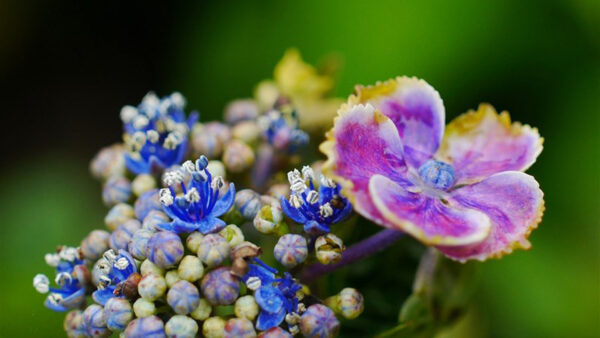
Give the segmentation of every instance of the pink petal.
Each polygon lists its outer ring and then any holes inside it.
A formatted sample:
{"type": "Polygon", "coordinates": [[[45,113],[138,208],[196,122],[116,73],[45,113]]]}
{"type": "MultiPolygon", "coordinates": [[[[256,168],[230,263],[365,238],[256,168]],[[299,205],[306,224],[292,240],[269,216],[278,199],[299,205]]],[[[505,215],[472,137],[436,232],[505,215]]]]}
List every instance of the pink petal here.
{"type": "Polygon", "coordinates": [[[373,86],[363,87],[357,87],[355,95],[349,98],[349,104],[364,103],[370,103],[393,121],[397,128],[404,147],[405,158],[409,165],[415,168],[420,167],[424,162],[433,157],[440,145],[444,131],[445,115],[445,110],[439,94],[436,90],[424,81],[416,78],[399,77],[373,86]]]}
{"type": "Polygon", "coordinates": [[[377,210],[373,205],[369,196],[368,185],[370,177],[376,174],[382,174],[403,182],[407,169],[403,159],[401,142],[395,126],[391,120],[377,111],[370,105],[359,105],[351,106],[343,105],[339,112],[339,116],[335,120],[333,129],[327,135],[327,140],[320,147],[321,151],[329,157],[322,169],[325,174],[340,183],[343,188],[342,193],[350,198],[357,212],[373,220],[382,219],[377,210]]]}
{"type": "Polygon", "coordinates": [[[477,111],[471,111],[456,118],[447,126],[444,138],[438,154],[439,158],[451,164],[457,173],[457,183],[475,182],[496,173],[510,170],[523,171],[533,164],[542,149],[542,139],[536,129],[519,123],[511,123],[508,112],[497,113],[493,107],[483,103],[477,111]]]}
{"type": "Polygon", "coordinates": [[[466,207],[479,210],[488,215],[492,222],[491,233],[484,241],[478,244],[459,247],[439,247],[438,249],[451,258],[462,261],[473,259],[484,260],[490,257],[498,258],[505,254],[511,253],[513,249],[519,248],[528,249],[532,246],[527,239],[532,230],[536,228],[542,217],[544,209],[543,193],[540,189],[539,185],[532,176],[519,172],[511,171],[496,174],[478,183],[460,188],[451,193],[453,200],[466,207]]]}
{"type": "Polygon", "coordinates": [[[490,225],[490,219],[484,213],[468,208],[442,201],[443,196],[435,196],[434,192],[428,193],[424,191],[413,193],[411,188],[405,188],[390,179],[380,175],[374,175],[369,182],[369,190],[375,205],[386,221],[385,226],[401,230],[428,244],[435,245],[462,245],[478,243],[485,239],[489,233],[490,225]]]}

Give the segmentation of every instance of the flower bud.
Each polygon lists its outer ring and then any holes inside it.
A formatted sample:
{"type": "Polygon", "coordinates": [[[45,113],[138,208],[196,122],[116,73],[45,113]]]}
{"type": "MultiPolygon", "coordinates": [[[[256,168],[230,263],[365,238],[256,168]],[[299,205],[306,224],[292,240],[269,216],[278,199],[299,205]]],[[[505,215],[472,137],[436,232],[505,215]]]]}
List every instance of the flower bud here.
{"type": "Polygon", "coordinates": [[[159,267],[153,263],[148,259],[147,259],[142,262],[142,263],[140,267],[140,272],[142,276],[144,276],[152,273],[158,275],[163,276],[165,273],[164,269],[163,269],[159,267]]]}
{"type": "Polygon", "coordinates": [[[279,262],[288,269],[295,267],[295,266],[304,262],[308,255],[308,249],[306,240],[303,236],[295,234],[287,234],[280,237],[274,249],[274,255],[278,262],[279,262]]]}
{"type": "Polygon", "coordinates": [[[209,302],[214,305],[228,305],[233,303],[237,299],[239,292],[239,282],[237,278],[232,275],[227,267],[220,267],[213,270],[204,276],[201,282],[201,287],[202,293],[209,302]]]}
{"type": "Polygon", "coordinates": [[[239,318],[245,318],[252,321],[256,318],[259,312],[259,308],[257,303],[252,295],[247,295],[237,299],[235,303],[234,308],[235,315],[239,318]]]}
{"type": "Polygon", "coordinates": [[[203,264],[199,258],[191,255],[188,255],[183,258],[178,267],[178,276],[182,279],[190,282],[194,282],[198,280],[203,276],[204,270],[203,264]]]}
{"type": "Polygon", "coordinates": [[[204,321],[202,328],[202,333],[205,338],[224,338],[225,320],[220,317],[210,317],[204,321]]]}
{"type": "Polygon", "coordinates": [[[201,233],[197,231],[190,233],[186,239],[186,246],[191,252],[195,252],[197,253],[199,247],[204,237],[205,236],[201,233]]]}
{"type": "Polygon", "coordinates": [[[209,317],[212,310],[210,303],[204,299],[200,299],[198,306],[190,313],[190,316],[195,319],[199,321],[203,321],[209,317]]]}
{"type": "Polygon", "coordinates": [[[195,124],[191,133],[191,147],[195,158],[201,155],[204,155],[209,158],[214,158],[219,157],[222,153],[225,143],[231,139],[231,131],[227,125],[217,122],[211,122],[204,124],[195,124]]]}
{"type": "Polygon", "coordinates": [[[118,227],[111,235],[109,239],[109,247],[115,251],[122,250],[128,251],[128,246],[131,239],[133,235],[137,230],[141,228],[141,223],[134,219],[132,219],[125,222],[118,227]]]}
{"type": "Polygon", "coordinates": [[[220,161],[216,160],[213,160],[209,161],[207,166],[206,169],[210,172],[213,177],[217,177],[220,176],[224,178],[224,180],[227,176],[226,175],[226,170],[225,165],[220,161]]]}
{"type": "Polygon", "coordinates": [[[323,264],[331,264],[339,262],[342,256],[342,253],[345,248],[341,239],[330,233],[325,235],[318,237],[315,242],[315,246],[316,256],[319,262],[323,264]]]}
{"type": "Polygon", "coordinates": [[[224,338],[238,338],[236,337],[251,338],[256,337],[256,333],[253,325],[251,321],[245,318],[230,318],[226,323],[224,329],[224,338]]]}
{"type": "Polygon", "coordinates": [[[172,270],[165,273],[165,280],[167,284],[167,287],[170,288],[177,282],[181,280],[182,280],[179,275],[177,270],[172,270]]]}
{"type": "Polygon", "coordinates": [[[240,173],[247,169],[251,167],[254,162],[255,156],[253,150],[246,144],[241,141],[237,140],[232,140],[226,145],[222,161],[226,168],[230,171],[234,173],[240,173]]]}
{"type": "Polygon", "coordinates": [[[278,184],[274,184],[268,189],[267,194],[268,195],[275,198],[275,199],[279,200],[283,197],[284,198],[290,195],[290,188],[289,184],[279,183],[278,184]]]}
{"type": "Polygon", "coordinates": [[[173,285],[169,290],[167,294],[167,301],[175,313],[184,315],[189,313],[193,311],[199,305],[200,295],[198,289],[193,284],[189,282],[184,280],[180,280],[173,285]]]}
{"type": "Polygon", "coordinates": [[[135,315],[137,318],[141,318],[151,316],[155,314],[156,312],[156,308],[153,302],[149,300],[143,298],[139,298],[133,303],[133,308],[135,315]]]}
{"type": "Polygon", "coordinates": [[[127,178],[120,176],[113,176],[108,179],[105,183],[103,187],[102,193],[102,197],[105,204],[109,206],[115,205],[119,203],[123,203],[128,201],[131,196],[131,184],[127,178]]]}
{"type": "Polygon", "coordinates": [[[165,337],[164,324],[160,318],[154,315],[145,317],[136,319],[130,322],[127,327],[125,331],[125,337],[165,337]]]}
{"type": "Polygon", "coordinates": [[[230,246],[228,242],[224,238],[217,234],[209,234],[204,236],[198,248],[198,256],[202,262],[204,262],[209,268],[216,266],[220,264],[225,260],[229,258],[230,250],[230,246]]]}
{"type": "Polygon", "coordinates": [[[165,325],[165,332],[169,338],[195,338],[199,328],[195,320],[189,317],[182,315],[176,315],[171,317],[165,325]]]}
{"type": "Polygon", "coordinates": [[[130,274],[122,285],[122,292],[125,297],[130,300],[136,299],[139,296],[138,291],[138,285],[142,277],[143,276],[136,272],[134,272],[130,274]]]}
{"type": "Polygon", "coordinates": [[[293,336],[287,331],[286,331],[280,327],[276,326],[269,329],[265,331],[258,335],[258,338],[292,338],[293,336]]]}
{"type": "Polygon", "coordinates": [[[111,208],[105,217],[104,221],[108,228],[112,231],[116,230],[120,225],[126,221],[135,217],[134,209],[128,204],[120,203],[111,208]]]}
{"type": "Polygon", "coordinates": [[[118,331],[124,330],[127,325],[133,318],[133,313],[131,304],[126,300],[122,298],[114,297],[108,300],[105,305],[104,308],[106,319],[106,324],[109,330],[118,331]]]}
{"type": "Polygon", "coordinates": [[[144,193],[151,190],[156,188],[156,182],[153,176],[148,174],[141,174],[136,176],[132,182],[132,190],[136,196],[140,196],[144,193]]]}
{"type": "Polygon", "coordinates": [[[161,276],[154,274],[148,274],[143,276],[138,285],[138,292],[141,297],[151,301],[154,301],[161,297],[165,294],[167,287],[166,280],[161,276]]]}
{"type": "Polygon", "coordinates": [[[169,231],[159,231],[152,236],[148,242],[146,255],[153,263],[162,268],[166,269],[174,266],[182,259],[184,250],[183,245],[178,235],[169,231]]]}
{"type": "Polygon", "coordinates": [[[283,217],[281,209],[279,206],[272,204],[274,205],[264,205],[257,214],[253,222],[255,228],[260,232],[265,234],[269,234],[274,232],[281,221],[282,221],[283,217]]]}
{"type": "Polygon", "coordinates": [[[134,204],[135,215],[138,220],[142,220],[153,210],[162,211],[162,205],[159,199],[159,189],[153,189],[148,191],[147,191],[140,195],[134,204]]]}
{"type": "Polygon", "coordinates": [[[126,170],[124,154],[125,150],[122,144],[115,144],[111,146],[102,148],[95,156],[90,163],[90,170],[93,176],[98,179],[106,179],[112,176],[123,176],[126,170]]]}
{"type": "Polygon", "coordinates": [[[128,246],[128,250],[131,255],[136,259],[140,260],[144,260],[146,257],[146,253],[147,243],[154,233],[151,231],[143,228],[135,231],[128,246]]]}
{"type": "Polygon", "coordinates": [[[261,131],[255,121],[244,121],[239,123],[232,128],[232,135],[234,139],[237,139],[247,144],[252,144],[256,142],[261,135],[261,131]]]}
{"type": "Polygon", "coordinates": [[[219,235],[226,239],[230,246],[230,247],[234,247],[239,244],[240,244],[244,241],[244,237],[243,233],[240,228],[236,225],[235,224],[232,224],[228,225],[219,232],[219,235]]]}
{"type": "Polygon", "coordinates": [[[321,304],[315,304],[308,307],[308,308],[301,317],[300,326],[300,330],[305,337],[332,337],[336,336],[339,329],[340,324],[335,316],[333,311],[326,306],[321,304]]]}
{"type": "Polygon", "coordinates": [[[255,96],[258,104],[261,110],[265,111],[273,108],[276,102],[281,94],[279,88],[275,82],[271,80],[264,80],[259,83],[256,87],[255,92],[255,96]]]}
{"type": "Polygon", "coordinates": [[[87,260],[91,261],[95,261],[102,256],[102,255],[108,248],[108,241],[111,234],[107,232],[102,230],[95,230],[89,233],[81,243],[80,247],[83,255],[87,260]]]}
{"type": "Polygon", "coordinates": [[[231,125],[235,125],[239,122],[244,121],[253,120],[257,118],[259,112],[258,107],[255,101],[251,99],[239,99],[229,102],[225,108],[224,117],[226,122],[231,125]]]}
{"type": "Polygon", "coordinates": [[[68,337],[73,338],[81,338],[86,337],[86,331],[84,322],[83,317],[83,312],[80,310],[73,310],[68,312],[65,318],[63,323],[63,327],[68,337]]]}
{"type": "Polygon", "coordinates": [[[83,320],[86,333],[87,337],[108,337],[111,333],[108,329],[106,325],[106,321],[105,312],[102,306],[95,304],[88,306],[83,313],[83,320]]]}
{"type": "Polygon", "coordinates": [[[333,296],[326,299],[325,304],[332,309],[337,313],[342,315],[345,319],[353,319],[359,316],[362,312],[364,308],[364,299],[361,293],[353,288],[345,288],[337,295],[333,296]]]}
{"type": "Polygon", "coordinates": [[[170,220],[166,214],[161,211],[155,210],[150,210],[147,214],[142,223],[142,227],[153,232],[157,232],[161,229],[157,226],[163,223],[168,223],[170,220]]]}
{"type": "Polygon", "coordinates": [[[244,189],[237,192],[235,198],[235,206],[245,220],[252,220],[260,210],[263,205],[260,195],[254,191],[250,189],[244,189]]]}

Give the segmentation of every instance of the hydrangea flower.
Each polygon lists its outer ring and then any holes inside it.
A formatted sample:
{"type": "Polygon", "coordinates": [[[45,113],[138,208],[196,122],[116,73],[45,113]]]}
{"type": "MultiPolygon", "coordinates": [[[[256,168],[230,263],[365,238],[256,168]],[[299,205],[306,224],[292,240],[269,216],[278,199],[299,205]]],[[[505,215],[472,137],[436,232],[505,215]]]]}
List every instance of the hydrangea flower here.
{"type": "Polygon", "coordinates": [[[259,330],[267,330],[282,323],[288,313],[292,316],[297,315],[300,311],[298,293],[303,287],[295,281],[290,274],[286,272],[283,278],[277,278],[276,275],[278,271],[264,263],[259,259],[255,258],[251,260],[255,263],[249,265],[249,272],[241,279],[247,284],[248,288],[253,289],[255,300],[261,310],[257,318],[256,327],[259,330]]]}
{"type": "Polygon", "coordinates": [[[288,173],[288,178],[290,185],[291,195],[289,199],[281,198],[281,207],[285,214],[294,221],[304,225],[305,232],[315,235],[329,233],[332,225],[341,221],[352,212],[352,204],[344,197],[340,194],[341,186],[328,179],[324,176],[320,174],[320,183],[317,191],[314,184],[315,176],[313,171],[308,165],[302,168],[302,174],[296,169],[288,173]]]}
{"type": "Polygon", "coordinates": [[[207,169],[208,161],[206,157],[202,156],[195,163],[189,161],[185,162],[180,170],[165,173],[164,181],[169,187],[160,190],[160,201],[165,212],[173,221],[159,225],[162,229],[179,233],[189,233],[195,231],[205,234],[218,232],[227,224],[218,217],[226,213],[234,203],[235,193],[234,183],[230,183],[228,190],[223,194],[222,189],[225,184],[221,176],[213,177],[207,169]],[[183,180],[186,174],[191,176],[187,187],[183,180]],[[181,189],[184,196],[177,196],[176,191],[178,185],[181,189]]]}
{"type": "Polygon", "coordinates": [[[359,213],[385,227],[401,230],[429,245],[433,245],[449,257],[462,261],[473,259],[484,260],[490,257],[499,257],[517,248],[529,248],[528,236],[541,220],[544,208],[543,194],[534,178],[522,172],[532,165],[542,149],[542,139],[535,128],[511,122],[507,112],[497,113],[490,105],[482,104],[479,109],[458,117],[444,129],[445,110],[439,94],[426,82],[413,78],[400,77],[369,87],[358,87],[356,95],[350,96],[348,103],[340,108],[332,130],[328,134],[328,140],[321,145],[321,150],[329,157],[322,170],[339,182],[359,213]]]}
{"type": "Polygon", "coordinates": [[[132,172],[138,174],[151,173],[171,166],[181,162],[187,150],[187,140],[189,131],[198,118],[198,114],[193,112],[187,120],[184,112],[185,100],[181,94],[176,92],[160,100],[154,93],[150,92],[145,96],[137,107],[129,106],[124,106],[121,111],[121,118],[123,122],[125,134],[124,140],[130,151],[125,156],[126,167],[132,172]]]}
{"type": "Polygon", "coordinates": [[[298,123],[298,118],[295,111],[293,111],[288,115],[276,110],[272,110],[260,117],[258,121],[259,125],[263,131],[263,136],[268,143],[272,145],[275,149],[289,153],[293,153],[298,149],[308,144],[309,138],[308,134],[299,128],[298,123]]]}
{"type": "Polygon", "coordinates": [[[89,273],[84,261],[76,248],[63,246],[59,248],[59,252],[52,254],[48,254],[44,257],[48,265],[56,268],[56,273],[55,282],[59,287],[57,288],[49,286],[50,282],[47,276],[40,274],[34,276],[33,285],[36,290],[41,293],[49,293],[44,303],[46,307],[57,312],[61,312],[80,307],[85,303],[85,286],[89,279],[89,273]]]}
{"type": "Polygon", "coordinates": [[[124,250],[120,250],[117,256],[113,250],[108,250],[104,255],[104,260],[99,267],[102,272],[99,279],[98,289],[92,293],[92,297],[97,304],[105,305],[110,298],[117,297],[124,297],[123,292],[123,284],[131,274],[137,272],[137,269],[134,260],[128,252],[124,250]]]}

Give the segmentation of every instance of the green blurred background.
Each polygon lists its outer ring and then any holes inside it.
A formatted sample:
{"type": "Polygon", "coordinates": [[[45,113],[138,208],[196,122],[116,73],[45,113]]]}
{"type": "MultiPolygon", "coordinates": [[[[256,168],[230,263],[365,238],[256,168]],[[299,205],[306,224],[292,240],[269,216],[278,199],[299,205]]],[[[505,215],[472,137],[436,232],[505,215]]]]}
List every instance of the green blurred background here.
{"type": "MultiPolygon", "coordinates": [[[[31,286],[32,277],[39,272],[50,273],[42,258],[58,244],[77,244],[91,229],[102,227],[105,210],[101,202],[99,184],[88,175],[88,162],[98,148],[120,140],[119,110],[122,105],[136,103],[150,89],[163,95],[179,89],[188,99],[189,107],[200,111],[204,120],[219,118],[227,100],[250,96],[256,82],[272,76],[272,69],[287,47],[296,46],[310,63],[317,63],[322,56],[333,55],[343,62],[335,94],[347,97],[355,84],[369,84],[398,75],[423,77],[441,93],[449,119],[485,101],[511,113],[513,119],[536,126],[545,138],[544,151],[529,172],[537,178],[545,192],[547,210],[539,229],[532,234],[533,249],[482,264],[475,305],[456,330],[454,336],[493,337],[600,337],[600,180],[600,117],[600,3],[596,0],[546,1],[309,1],[290,3],[280,1],[209,3],[179,3],[152,5],[148,3],[8,2],[0,3],[0,74],[3,85],[3,161],[0,176],[0,239],[0,337],[62,336],[62,316],[42,307],[43,298],[31,286]]],[[[350,325],[344,336],[366,336],[392,327],[410,286],[415,261],[406,258],[417,244],[408,238],[389,251],[340,273],[335,279],[347,275],[369,299],[364,318],[350,325]]]]}

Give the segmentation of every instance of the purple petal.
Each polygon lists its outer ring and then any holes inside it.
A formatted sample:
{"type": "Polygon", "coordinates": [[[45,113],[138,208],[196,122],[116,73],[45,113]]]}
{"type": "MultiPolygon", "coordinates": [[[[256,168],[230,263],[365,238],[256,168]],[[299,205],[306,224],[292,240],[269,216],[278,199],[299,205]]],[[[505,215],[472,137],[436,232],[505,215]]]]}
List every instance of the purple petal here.
{"type": "Polygon", "coordinates": [[[519,172],[503,172],[492,176],[478,183],[460,188],[452,193],[452,198],[465,207],[476,209],[486,213],[492,221],[491,233],[484,241],[478,244],[459,247],[439,247],[441,251],[451,258],[463,261],[470,259],[484,260],[490,257],[500,257],[511,252],[516,248],[530,249],[531,245],[527,239],[531,231],[536,228],[542,217],[544,209],[543,193],[540,189],[538,184],[532,176],[519,172]]]}
{"type": "Polygon", "coordinates": [[[456,172],[458,184],[478,181],[496,173],[507,171],[523,171],[533,164],[542,150],[542,144],[543,140],[536,129],[519,123],[511,123],[510,118],[507,112],[497,113],[493,107],[482,103],[477,111],[471,111],[456,118],[447,127],[443,142],[438,154],[439,157],[453,166],[456,172]]]}
{"type": "Polygon", "coordinates": [[[484,213],[471,209],[464,208],[449,201],[443,202],[440,197],[430,196],[425,193],[412,193],[390,179],[380,175],[374,175],[370,181],[370,192],[375,205],[385,218],[384,226],[401,230],[408,233],[427,244],[440,245],[463,245],[481,242],[489,234],[490,226],[490,220],[484,213]]]}
{"type": "Polygon", "coordinates": [[[399,77],[373,86],[363,87],[357,87],[356,95],[350,97],[349,102],[354,103],[371,104],[391,119],[396,126],[404,147],[404,157],[409,165],[414,168],[418,168],[435,154],[441,142],[444,133],[445,111],[442,100],[438,92],[424,81],[416,78],[399,77]]]}

